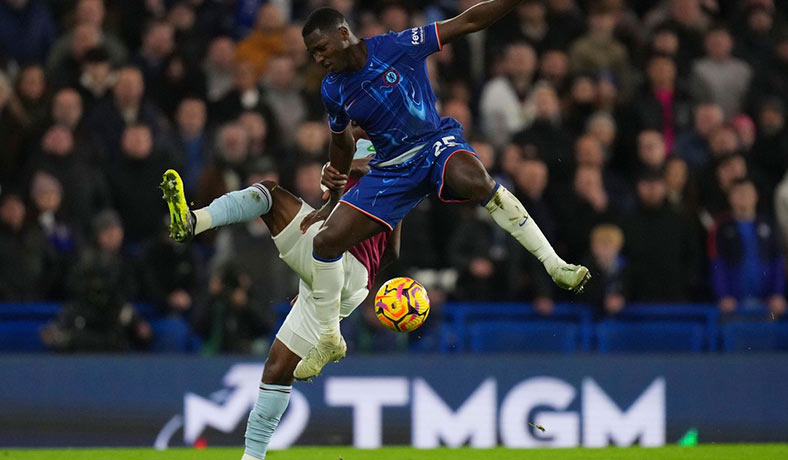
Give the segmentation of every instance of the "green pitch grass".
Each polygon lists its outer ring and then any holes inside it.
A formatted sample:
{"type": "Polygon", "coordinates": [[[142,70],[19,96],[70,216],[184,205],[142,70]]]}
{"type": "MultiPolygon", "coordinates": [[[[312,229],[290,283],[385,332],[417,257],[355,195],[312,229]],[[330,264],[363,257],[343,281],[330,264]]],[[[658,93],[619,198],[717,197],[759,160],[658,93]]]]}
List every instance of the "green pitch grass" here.
{"type": "MultiPolygon", "coordinates": [[[[631,460],[741,460],[788,460],[788,444],[772,445],[737,444],[733,445],[703,445],[692,447],[630,448],[522,450],[500,448],[494,449],[441,449],[419,450],[406,447],[393,447],[374,450],[359,450],[347,447],[294,448],[283,451],[271,451],[265,460],[477,460],[511,460],[515,459],[538,460],[631,460]]],[[[205,450],[185,449],[172,449],[165,451],[155,451],[151,449],[60,449],[0,450],[0,460],[239,460],[243,450],[236,448],[210,448],[205,450]]]]}

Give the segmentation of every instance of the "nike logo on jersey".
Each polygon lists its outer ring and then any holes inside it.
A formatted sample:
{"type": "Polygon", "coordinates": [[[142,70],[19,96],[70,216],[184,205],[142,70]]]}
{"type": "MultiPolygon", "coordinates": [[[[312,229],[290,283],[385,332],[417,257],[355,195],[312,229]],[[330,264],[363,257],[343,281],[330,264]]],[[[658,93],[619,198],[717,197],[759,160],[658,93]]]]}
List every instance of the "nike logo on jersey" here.
{"type": "Polygon", "coordinates": [[[353,99],[353,100],[346,104],[345,104],[344,108],[346,111],[350,109],[350,108],[356,101],[356,99],[353,99]]]}

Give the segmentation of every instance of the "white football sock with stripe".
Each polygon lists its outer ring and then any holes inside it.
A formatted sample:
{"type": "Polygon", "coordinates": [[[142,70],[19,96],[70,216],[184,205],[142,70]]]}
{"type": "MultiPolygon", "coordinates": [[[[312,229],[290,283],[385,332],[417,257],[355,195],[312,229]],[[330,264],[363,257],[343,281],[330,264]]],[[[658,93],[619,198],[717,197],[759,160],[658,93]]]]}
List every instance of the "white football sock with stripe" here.
{"type": "Polygon", "coordinates": [[[276,385],[263,383],[260,387],[256,403],[249,416],[245,436],[245,449],[242,460],[261,460],[265,458],[268,445],[279,422],[289,403],[292,386],[276,385]]]}
{"type": "Polygon", "coordinates": [[[269,212],[273,201],[270,191],[263,184],[255,184],[245,189],[227,193],[216,199],[208,206],[194,211],[195,220],[195,235],[210,229],[226,225],[250,221],[269,212]]]}
{"type": "Polygon", "coordinates": [[[498,184],[492,196],[484,206],[498,225],[509,233],[543,264],[548,273],[552,273],[555,268],[566,264],[557,254],[534,220],[529,215],[520,201],[503,186],[498,184]]]}

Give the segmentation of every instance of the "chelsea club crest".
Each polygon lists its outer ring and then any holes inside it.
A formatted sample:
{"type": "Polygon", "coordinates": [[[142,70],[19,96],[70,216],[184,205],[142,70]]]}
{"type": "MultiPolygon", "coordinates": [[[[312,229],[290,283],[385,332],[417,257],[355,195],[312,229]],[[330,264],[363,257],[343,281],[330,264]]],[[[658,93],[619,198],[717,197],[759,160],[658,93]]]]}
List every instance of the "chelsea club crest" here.
{"type": "Polygon", "coordinates": [[[400,82],[401,78],[400,74],[397,70],[393,68],[389,68],[384,72],[382,77],[384,82],[387,86],[396,86],[400,82]]]}

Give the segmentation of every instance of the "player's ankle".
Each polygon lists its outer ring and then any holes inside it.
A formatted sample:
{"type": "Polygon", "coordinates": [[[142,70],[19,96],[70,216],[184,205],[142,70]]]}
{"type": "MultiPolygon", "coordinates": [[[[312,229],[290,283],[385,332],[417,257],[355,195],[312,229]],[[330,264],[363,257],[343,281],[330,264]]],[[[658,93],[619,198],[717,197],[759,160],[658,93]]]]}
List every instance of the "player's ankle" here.
{"type": "Polygon", "coordinates": [[[550,274],[554,273],[555,269],[556,270],[567,263],[556,254],[554,253],[543,260],[543,264],[547,272],[550,274]]]}

